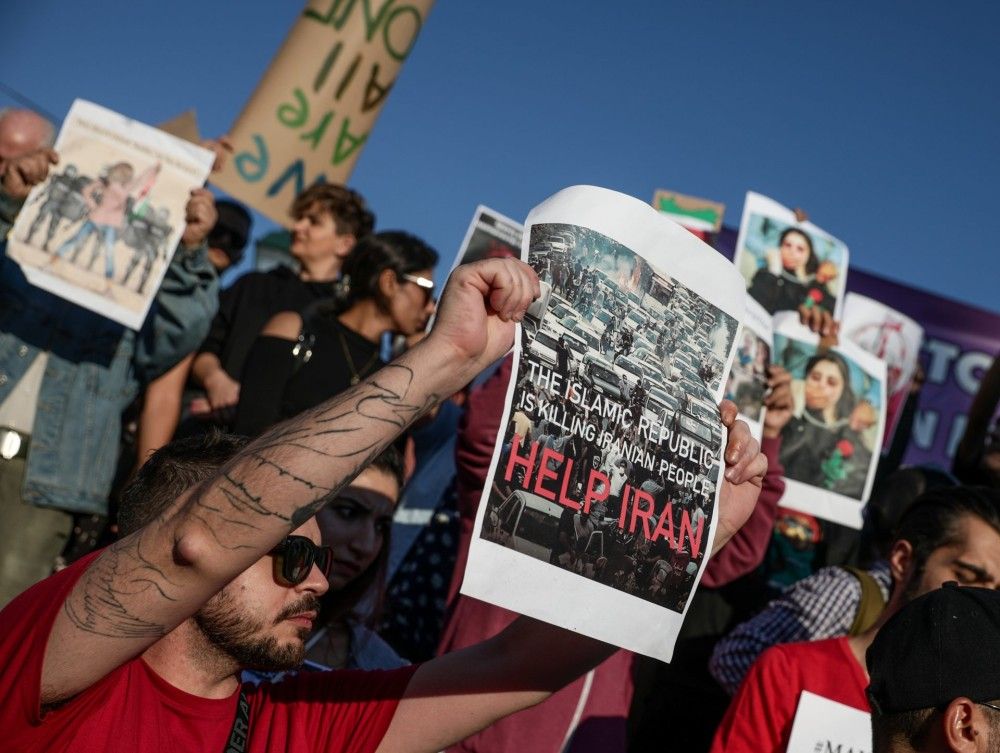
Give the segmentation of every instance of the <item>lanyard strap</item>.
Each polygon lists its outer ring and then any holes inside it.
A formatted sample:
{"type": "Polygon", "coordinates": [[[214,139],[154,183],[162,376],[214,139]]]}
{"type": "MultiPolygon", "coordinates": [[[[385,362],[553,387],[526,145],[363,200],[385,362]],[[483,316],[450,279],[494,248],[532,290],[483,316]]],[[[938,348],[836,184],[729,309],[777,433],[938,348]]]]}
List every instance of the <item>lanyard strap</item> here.
{"type": "Polygon", "coordinates": [[[241,684],[236,712],[229,738],[223,753],[246,753],[250,727],[250,708],[245,691],[241,684]]]}

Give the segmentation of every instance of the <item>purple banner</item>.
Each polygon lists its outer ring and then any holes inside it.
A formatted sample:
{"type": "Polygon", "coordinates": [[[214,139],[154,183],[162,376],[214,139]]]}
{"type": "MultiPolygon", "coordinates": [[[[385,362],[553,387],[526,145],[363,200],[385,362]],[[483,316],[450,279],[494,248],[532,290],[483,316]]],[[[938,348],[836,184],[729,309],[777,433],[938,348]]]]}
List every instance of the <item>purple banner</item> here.
{"type": "MultiPolygon", "coordinates": [[[[925,336],[921,352],[921,360],[926,376],[904,464],[931,464],[950,470],[952,456],[965,428],[966,414],[982,377],[1000,351],[1000,314],[978,308],[851,267],[848,274],[847,290],[868,296],[911,317],[924,328],[925,336]]],[[[738,230],[725,227],[716,237],[715,247],[727,257],[733,258],[738,230]]]]}

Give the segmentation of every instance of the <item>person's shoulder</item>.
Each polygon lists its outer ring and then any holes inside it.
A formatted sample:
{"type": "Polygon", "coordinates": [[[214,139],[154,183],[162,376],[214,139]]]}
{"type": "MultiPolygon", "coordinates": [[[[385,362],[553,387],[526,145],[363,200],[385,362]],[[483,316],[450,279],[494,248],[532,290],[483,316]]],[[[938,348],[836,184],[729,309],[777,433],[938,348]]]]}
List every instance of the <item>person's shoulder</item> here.
{"type": "Polygon", "coordinates": [[[289,340],[296,340],[302,331],[303,321],[302,316],[294,311],[283,311],[276,314],[270,318],[261,331],[262,336],[276,337],[289,340]]]}

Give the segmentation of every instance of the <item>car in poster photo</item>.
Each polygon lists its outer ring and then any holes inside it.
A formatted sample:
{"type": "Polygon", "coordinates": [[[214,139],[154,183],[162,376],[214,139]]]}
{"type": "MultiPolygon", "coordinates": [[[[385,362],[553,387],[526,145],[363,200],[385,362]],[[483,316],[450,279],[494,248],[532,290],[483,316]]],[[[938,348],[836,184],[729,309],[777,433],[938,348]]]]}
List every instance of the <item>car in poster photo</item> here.
{"type": "Polygon", "coordinates": [[[553,545],[558,539],[558,526],[564,507],[559,504],[522,490],[513,492],[496,507],[488,512],[484,528],[484,537],[501,545],[535,558],[547,561],[550,557],[553,545]]]}
{"type": "Polygon", "coordinates": [[[618,400],[623,399],[620,380],[611,362],[602,356],[595,353],[587,353],[584,357],[581,379],[585,386],[606,396],[618,400]]]}

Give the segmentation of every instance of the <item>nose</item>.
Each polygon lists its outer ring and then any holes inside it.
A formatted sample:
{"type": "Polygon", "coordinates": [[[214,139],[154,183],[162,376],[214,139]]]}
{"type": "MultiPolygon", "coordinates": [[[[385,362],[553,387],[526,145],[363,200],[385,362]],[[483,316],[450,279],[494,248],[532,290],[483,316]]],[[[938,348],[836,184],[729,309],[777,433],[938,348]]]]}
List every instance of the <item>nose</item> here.
{"type": "Polygon", "coordinates": [[[314,564],[305,580],[295,586],[296,591],[301,593],[310,592],[316,595],[317,597],[323,595],[329,588],[329,584],[327,578],[316,564],[314,564]]]}
{"type": "Polygon", "coordinates": [[[348,545],[351,551],[359,558],[368,558],[374,553],[378,545],[377,540],[378,536],[374,525],[365,525],[359,527],[357,534],[351,538],[348,545]]]}

